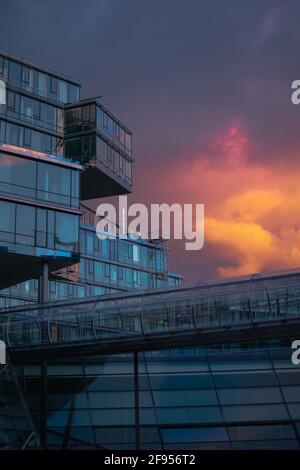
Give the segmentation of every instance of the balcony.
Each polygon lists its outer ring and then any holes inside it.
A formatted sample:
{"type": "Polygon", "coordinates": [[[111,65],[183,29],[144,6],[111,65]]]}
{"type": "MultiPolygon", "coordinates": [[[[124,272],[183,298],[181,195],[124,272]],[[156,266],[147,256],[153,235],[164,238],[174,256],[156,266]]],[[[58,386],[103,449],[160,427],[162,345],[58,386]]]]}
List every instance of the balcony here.
{"type": "Polygon", "coordinates": [[[43,210],[28,206],[23,206],[25,210],[24,219],[14,219],[15,215],[22,206],[21,204],[16,204],[4,201],[0,201],[0,208],[3,213],[9,212],[9,219],[2,220],[0,224],[0,289],[5,288],[17,283],[40,276],[43,262],[47,260],[50,272],[67,267],[79,261],[79,251],[78,230],[79,216],[70,214],[56,213],[53,211],[42,212],[43,210]],[[36,229],[45,222],[49,227],[54,223],[54,231],[36,229]]]}
{"type": "Polygon", "coordinates": [[[83,171],[81,175],[81,199],[84,200],[130,193],[132,186],[132,173],[131,132],[96,100],[87,100],[66,106],[65,119],[65,153],[67,157],[80,162],[83,166],[83,171]]]}

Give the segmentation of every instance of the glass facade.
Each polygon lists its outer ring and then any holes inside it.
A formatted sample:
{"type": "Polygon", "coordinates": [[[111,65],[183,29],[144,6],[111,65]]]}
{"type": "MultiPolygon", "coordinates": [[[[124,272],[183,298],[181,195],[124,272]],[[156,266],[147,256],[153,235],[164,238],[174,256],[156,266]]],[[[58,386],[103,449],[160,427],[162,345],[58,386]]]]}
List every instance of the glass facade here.
{"type": "Polygon", "coordinates": [[[28,148],[38,151],[49,153],[54,155],[63,156],[63,142],[62,138],[42,132],[33,129],[0,119],[0,143],[6,143],[21,147],[28,148]]]}
{"type": "Polygon", "coordinates": [[[79,185],[78,170],[31,159],[27,159],[22,156],[6,153],[0,151],[0,193],[30,199],[47,202],[79,209],[79,185]]]}
{"type": "Polygon", "coordinates": [[[98,101],[87,104],[84,104],[75,106],[66,110],[65,116],[66,134],[71,134],[88,130],[96,129],[123,152],[130,157],[132,156],[132,133],[121,123],[98,101]]]}
{"type": "Polygon", "coordinates": [[[4,366],[0,365],[0,401],[1,405],[0,418],[0,450],[19,449],[38,449],[38,443],[35,434],[35,430],[26,401],[25,401],[15,373],[14,367],[10,365],[4,366]]]}
{"type": "Polygon", "coordinates": [[[6,104],[0,107],[0,141],[15,145],[61,156],[63,155],[64,119],[64,104],[80,100],[80,85],[62,78],[49,72],[0,53],[0,79],[6,83],[6,104]]]}
{"type": "Polygon", "coordinates": [[[29,97],[25,95],[8,90],[6,100],[6,106],[3,107],[1,114],[41,128],[59,133],[63,133],[64,129],[63,120],[63,109],[52,105],[34,98],[29,97]]]}
{"type": "Polygon", "coordinates": [[[52,210],[0,200],[0,210],[1,214],[0,223],[0,244],[2,249],[5,248],[10,252],[16,252],[24,254],[34,254],[37,256],[50,256],[52,251],[54,251],[53,255],[60,256],[69,256],[78,252],[79,216],[52,210]]]}
{"type": "MultiPolygon", "coordinates": [[[[300,378],[299,369],[290,362],[290,350],[282,340],[271,343],[254,343],[247,346],[236,344],[205,349],[198,348],[158,351],[154,353],[141,353],[139,366],[140,426],[141,448],[150,450],[227,449],[300,449],[299,435],[300,427],[299,402],[300,378]]],[[[81,360],[66,365],[57,362],[49,368],[49,400],[48,439],[50,448],[85,449],[92,447],[123,450],[135,449],[135,417],[133,363],[131,355],[124,355],[81,360]]],[[[39,367],[26,366],[24,370],[27,392],[27,399],[33,414],[38,423],[39,398],[39,367]]]]}
{"type": "Polygon", "coordinates": [[[80,87],[79,85],[60,78],[48,72],[40,70],[31,65],[0,54],[0,77],[6,81],[8,85],[30,93],[42,98],[52,101],[59,104],[64,104],[70,102],[79,100],[80,96],[80,87]]]}
{"type": "Polygon", "coordinates": [[[123,184],[131,186],[132,182],[132,133],[121,123],[98,101],[68,106],[65,113],[65,153],[68,157],[84,163],[94,164],[99,170],[113,178],[119,179],[123,184]]]}
{"type": "MultiPolygon", "coordinates": [[[[179,285],[182,281],[181,275],[168,273],[167,253],[163,245],[147,242],[121,239],[99,240],[93,226],[80,225],[80,263],[61,269],[55,273],[56,280],[51,279],[49,283],[49,296],[51,301],[109,294],[125,290],[139,288],[143,289],[179,285]]],[[[38,280],[29,280],[22,283],[17,284],[7,289],[0,290],[0,309],[38,301],[38,280]]],[[[39,211],[39,226],[44,223],[39,211]]],[[[46,242],[46,236],[42,240],[46,242]]]]}
{"type": "Polygon", "coordinates": [[[122,155],[109,144],[94,134],[88,134],[88,135],[76,137],[71,139],[66,139],[65,144],[65,153],[67,157],[81,162],[82,163],[93,162],[101,168],[103,167],[119,177],[128,184],[131,184],[132,180],[132,162],[122,155]]]}

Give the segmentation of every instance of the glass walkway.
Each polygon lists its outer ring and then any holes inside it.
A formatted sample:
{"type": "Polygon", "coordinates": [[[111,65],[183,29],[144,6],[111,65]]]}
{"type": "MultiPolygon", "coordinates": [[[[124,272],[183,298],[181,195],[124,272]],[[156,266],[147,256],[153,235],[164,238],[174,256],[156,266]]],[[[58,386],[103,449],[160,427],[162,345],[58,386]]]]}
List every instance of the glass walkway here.
{"type": "Polygon", "coordinates": [[[8,312],[4,310],[0,311],[0,338],[6,342],[11,359],[25,358],[27,354],[29,361],[35,358],[66,357],[72,355],[130,352],[150,350],[195,344],[204,345],[236,340],[244,340],[289,337],[300,334],[300,269],[296,269],[268,274],[257,274],[184,288],[180,287],[161,290],[130,291],[126,293],[91,298],[15,308],[8,312]]]}

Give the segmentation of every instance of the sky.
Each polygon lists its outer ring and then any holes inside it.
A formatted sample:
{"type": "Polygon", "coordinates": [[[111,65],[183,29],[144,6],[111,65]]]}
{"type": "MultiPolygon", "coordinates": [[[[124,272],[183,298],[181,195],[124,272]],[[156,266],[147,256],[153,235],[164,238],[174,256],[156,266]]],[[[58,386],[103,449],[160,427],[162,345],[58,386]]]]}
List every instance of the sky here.
{"type": "Polygon", "coordinates": [[[103,95],[103,102],[134,132],[134,188],[129,202],[160,203],[205,203],[205,246],[198,252],[184,250],[184,241],[169,241],[170,270],[182,273],[187,284],[209,279],[291,267],[300,265],[300,106],[291,104],[291,83],[300,77],[300,1],[293,0],[141,0],[0,0],[0,49],[76,78],[82,83],[82,97],[103,95]]]}

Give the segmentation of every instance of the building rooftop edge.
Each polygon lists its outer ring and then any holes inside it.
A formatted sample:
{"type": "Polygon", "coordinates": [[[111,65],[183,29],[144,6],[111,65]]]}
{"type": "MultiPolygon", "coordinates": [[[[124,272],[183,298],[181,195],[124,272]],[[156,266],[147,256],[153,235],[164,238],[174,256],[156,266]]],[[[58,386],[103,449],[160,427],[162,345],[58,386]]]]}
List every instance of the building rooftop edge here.
{"type": "Polygon", "coordinates": [[[51,75],[55,77],[72,83],[80,87],[81,87],[81,82],[80,84],[79,80],[73,78],[65,74],[60,73],[43,66],[33,63],[21,57],[15,55],[9,52],[4,51],[0,49],[0,56],[10,59],[23,64],[27,66],[43,72],[51,75]]]}
{"type": "Polygon", "coordinates": [[[71,102],[64,104],[64,108],[67,109],[71,109],[76,106],[86,105],[94,103],[100,107],[112,118],[120,125],[130,134],[131,134],[132,136],[133,132],[130,128],[128,128],[126,124],[108,108],[103,103],[100,98],[101,97],[86,97],[88,98],[83,98],[77,101],[71,102]]]}

